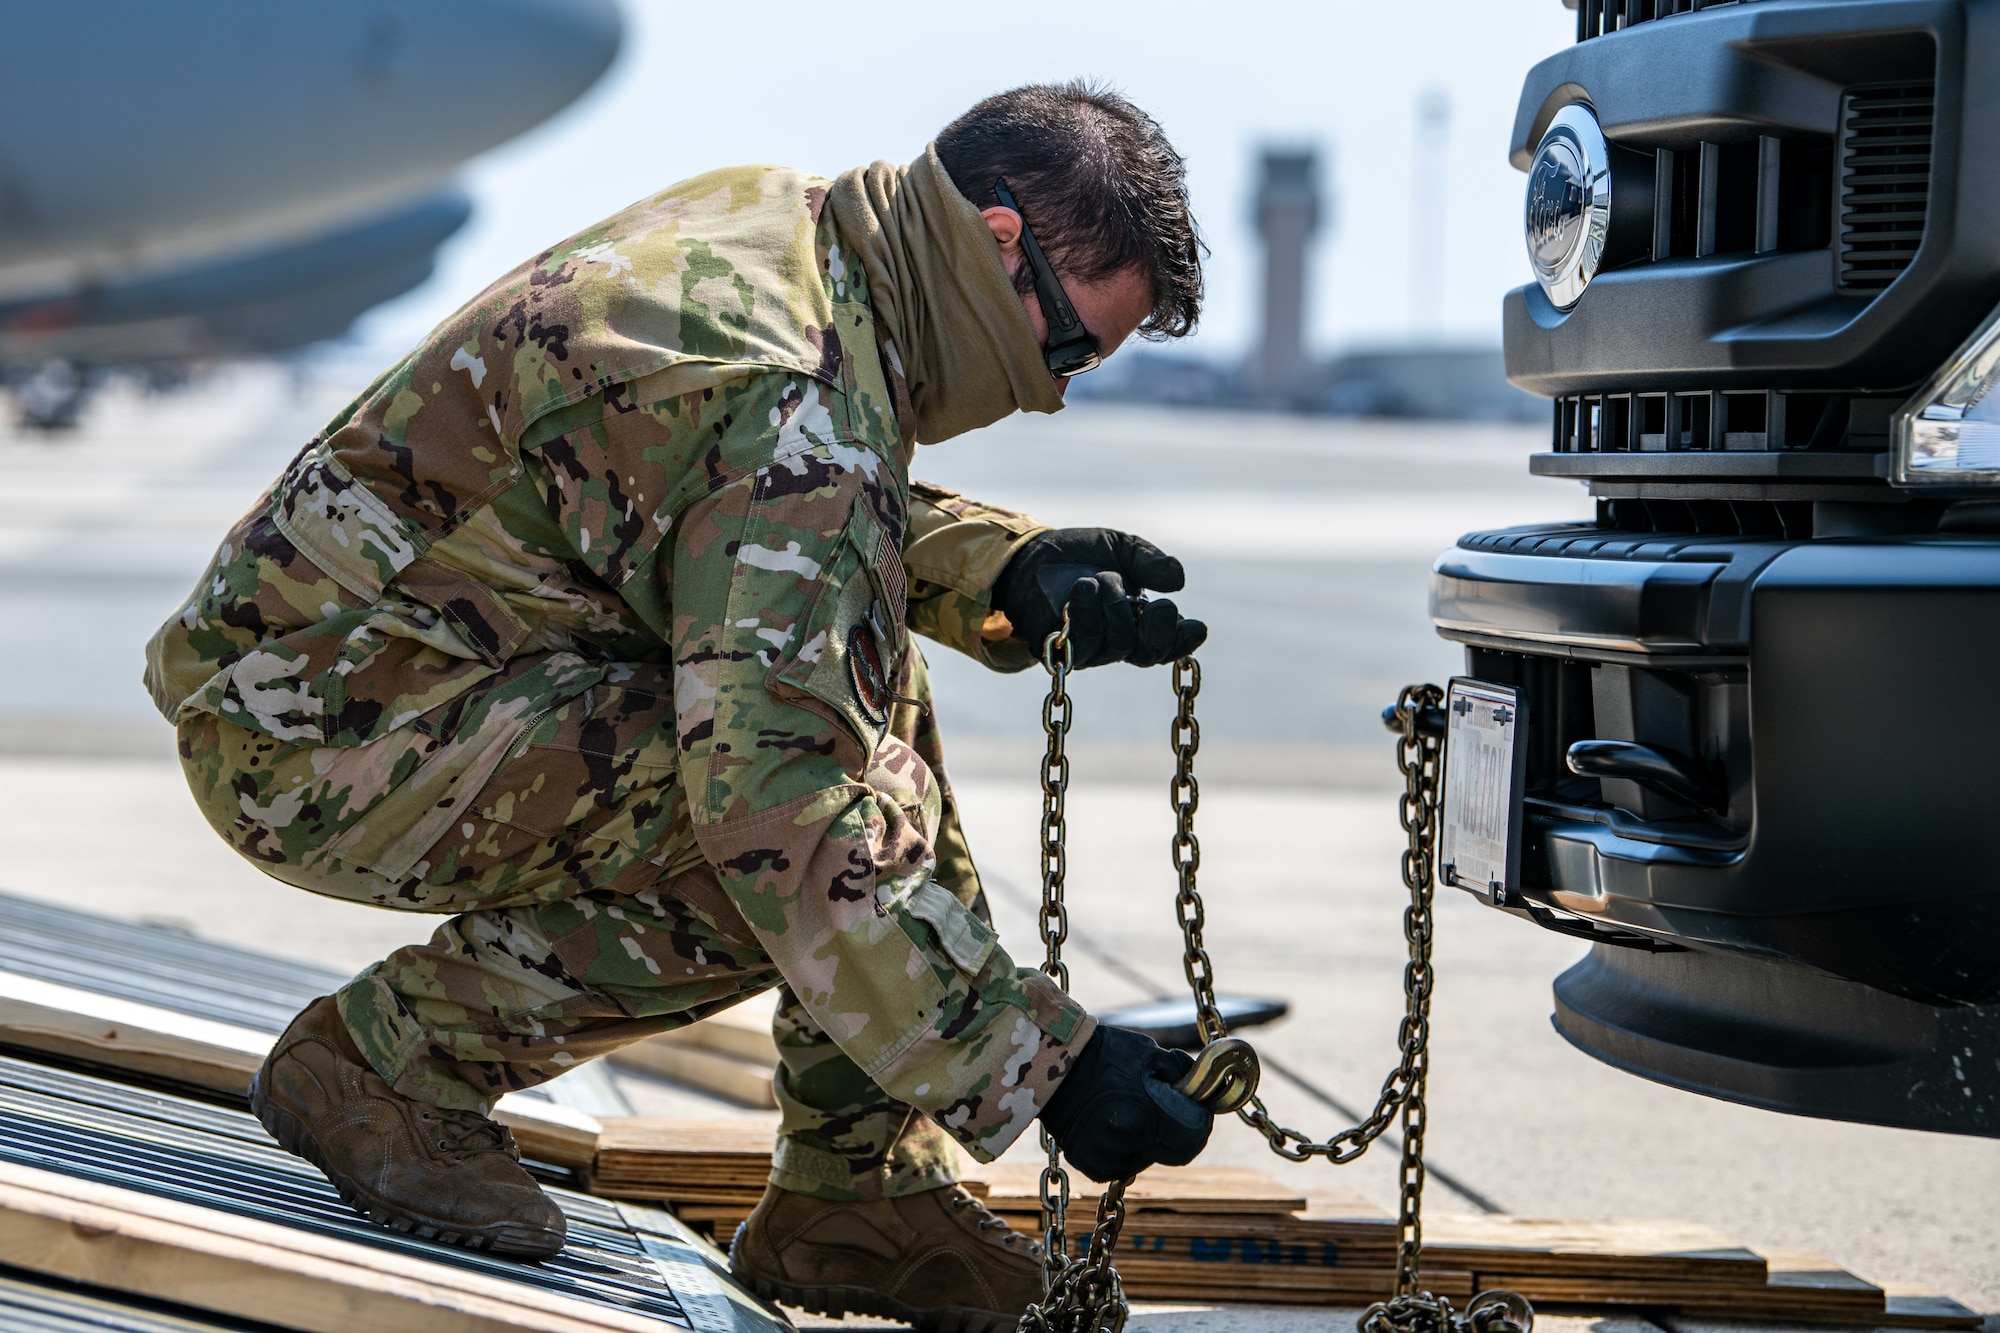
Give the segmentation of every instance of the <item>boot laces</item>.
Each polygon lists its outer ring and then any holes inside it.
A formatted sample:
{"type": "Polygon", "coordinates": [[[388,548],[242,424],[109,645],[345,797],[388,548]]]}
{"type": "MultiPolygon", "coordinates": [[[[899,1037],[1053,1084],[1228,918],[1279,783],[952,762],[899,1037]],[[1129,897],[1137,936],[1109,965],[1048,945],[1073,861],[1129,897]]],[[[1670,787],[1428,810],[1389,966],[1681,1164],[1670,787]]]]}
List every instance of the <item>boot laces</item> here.
{"type": "Polygon", "coordinates": [[[453,1162],[461,1162],[474,1153],[498,1151],[518,1159],[518,1150],[509,1129],[476,1112],[449,1109],[432,1106],[420,1111],[418,1118],[428,1133],[435,1135],[434,1146],[437,1152],[451,1154],[453,1162]]]}
{"type": "Polygon", "coordinates": [[[961,1187],[956,1187],[949,1201],[952,1208],[961,1210],[969,1206],[976,1210],[974,1221],[981,1234],[996,1228],[1003,1233],[999,1238],[1003,1244],[1011,1246],[1017,1242],[1027,1241],[1032,1251],[1039,1251],[1039,1244],[1013,1230],[1007,1221],[991,1212],[980,1200],[961,1187]]]}

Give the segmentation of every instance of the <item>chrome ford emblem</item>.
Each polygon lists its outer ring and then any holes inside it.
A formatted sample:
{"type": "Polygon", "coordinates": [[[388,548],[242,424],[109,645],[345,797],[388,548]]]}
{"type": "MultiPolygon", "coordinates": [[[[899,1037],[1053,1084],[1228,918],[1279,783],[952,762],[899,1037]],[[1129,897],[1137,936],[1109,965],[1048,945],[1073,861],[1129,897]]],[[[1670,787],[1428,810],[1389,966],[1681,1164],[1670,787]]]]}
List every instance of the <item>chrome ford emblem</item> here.
{"type": "Polygon", "coordinates": [[[1593,111],[1579,103],[1561,108],[1542,137],[1530,169],[1524,221],[1528,254],[1537,282],[1556,308],[1572,309],[1599,268],[1610,222],[1611,180],[1608,147],[1593,111]]]}

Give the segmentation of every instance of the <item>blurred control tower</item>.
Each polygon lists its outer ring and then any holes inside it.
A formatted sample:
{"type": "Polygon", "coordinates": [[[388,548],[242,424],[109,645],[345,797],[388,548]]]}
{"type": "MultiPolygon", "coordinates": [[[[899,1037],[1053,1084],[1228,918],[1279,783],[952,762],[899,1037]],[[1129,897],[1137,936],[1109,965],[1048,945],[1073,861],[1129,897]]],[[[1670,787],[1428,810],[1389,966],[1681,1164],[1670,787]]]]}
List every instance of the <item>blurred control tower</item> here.
{"type": "Polygon", "coordinates": [[[1255,222],[1265,244],[1264,307],[1261,338],[1244,372],[1252,400],[1262,407],[1306,407],[1320,385],[1324,373],[1305,348],[1308,244],[1322,221],[1317,152],[1311,148],[1271,148],[1262,153],[1261,178],[1254,205],[1255,222]]]}

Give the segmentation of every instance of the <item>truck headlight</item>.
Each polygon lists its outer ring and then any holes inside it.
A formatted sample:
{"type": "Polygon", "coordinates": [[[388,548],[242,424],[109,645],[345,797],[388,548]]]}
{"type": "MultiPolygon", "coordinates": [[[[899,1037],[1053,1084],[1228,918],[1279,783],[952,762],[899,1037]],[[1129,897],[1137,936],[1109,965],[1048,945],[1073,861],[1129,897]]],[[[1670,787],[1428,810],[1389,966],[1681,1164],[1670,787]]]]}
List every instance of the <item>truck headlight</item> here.
{"type": "Polygon", "coordinates": [[[1609,149],[1594,112],[1579,102],[1559,109],[1541,139],[1529,172],[1524,224],[1529,259],[1538,284],[1558,310],[1573,307],[1600,267],[1610,226],[1612,186],[1609,149]]]}
{"type": "Polygon", "coordinates": [[[1951,357],[1934,377],[1893,416],[1892,429],[1896,457],[1894,482],[1900,485],[1959,485],[2000,483],[2000,396],[1991,392],[2000,381],[2000,310],[1996,310],[1951,357]]]}

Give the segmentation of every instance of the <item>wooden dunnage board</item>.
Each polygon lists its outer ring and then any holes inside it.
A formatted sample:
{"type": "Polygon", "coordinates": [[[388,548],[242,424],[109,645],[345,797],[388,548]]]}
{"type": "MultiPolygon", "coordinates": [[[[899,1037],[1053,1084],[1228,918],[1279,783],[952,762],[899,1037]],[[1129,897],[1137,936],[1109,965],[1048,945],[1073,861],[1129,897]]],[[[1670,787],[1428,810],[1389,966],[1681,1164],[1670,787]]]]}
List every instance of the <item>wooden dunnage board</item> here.
{"type": "MultiPolygon", "coordinates": [[[[1914,1293],[1892,1305],[1881,1289],[1816,1256],[1755,1252],[1704,1226],[1678,1222],[1545,1220],[1502,1216],[1427,1217],[1424,1278],[1433,1292],[1458,1298],[1501,1285],[1547,1304],[1669,1307],[1691,1313],[1919,1327],[1976,1328],[1979,1316],[1933,1293],[1914,1293]]],[[[1359,1195],[1324,1194],[1313,1202],[1255,1169],[1194,1166],[1148,1170],[1130,1187],[1117,1260],[1129,1293],[1137,1298],[1233,1300],[1333,1304],[1373,1301],[1392,1293],[1397,1235],[1394,1219],[1359,1195]]],[[[690,1223],[709,1225],[725,1241],[755,1205],[771,1162],[772,1129],[743,1121],[605,1120],[593,1188],[610,1195],[665,1201],[690,1223]]],[[[1018,1230],[1040,1233],[1039,1163],[1004,1161],[971,1169],[965,1184],[1018,1230]]],[[[1074,1176],[1069,1237],[1080,1253],[1087,1240],[1100,1188],[1074,1176]]]]}
{"type": "MultiPolygon", "coordinates": [[[[1259,1171],[1247,1168],[1198,1166],[1156,1167],[1139,1176],[1126,1191],[1127,1210],[1256,1217],[1286,1218],[1307,1208],[1306,1196],[1259,1171]]],[[[987,1207],[1003,1214],[1040,1213],[1040,1163],[1010,1159],[975,1168],[971,1175],[984,1183],[987,1207]]],[[[1093,1213],[1103,1188],[1073,1173],[1071,1203],[1073,1217],[1093,1213]]],[[[1364,1215],[1377,1211],[1363,1201],[1356,1200],[1364,1215]]]]}
{"type": "Polygon", "coordinates": [[[770,1171],[775,1132],[769,1123],[736,1119],[674,1120],[651,1117],[602,1118],[592,1185],[600,1192],[620,1197],[651,1198],[673,1201],[729,1202],[746,1199],[752,1206],[761,1195],[770,1171]]]}

